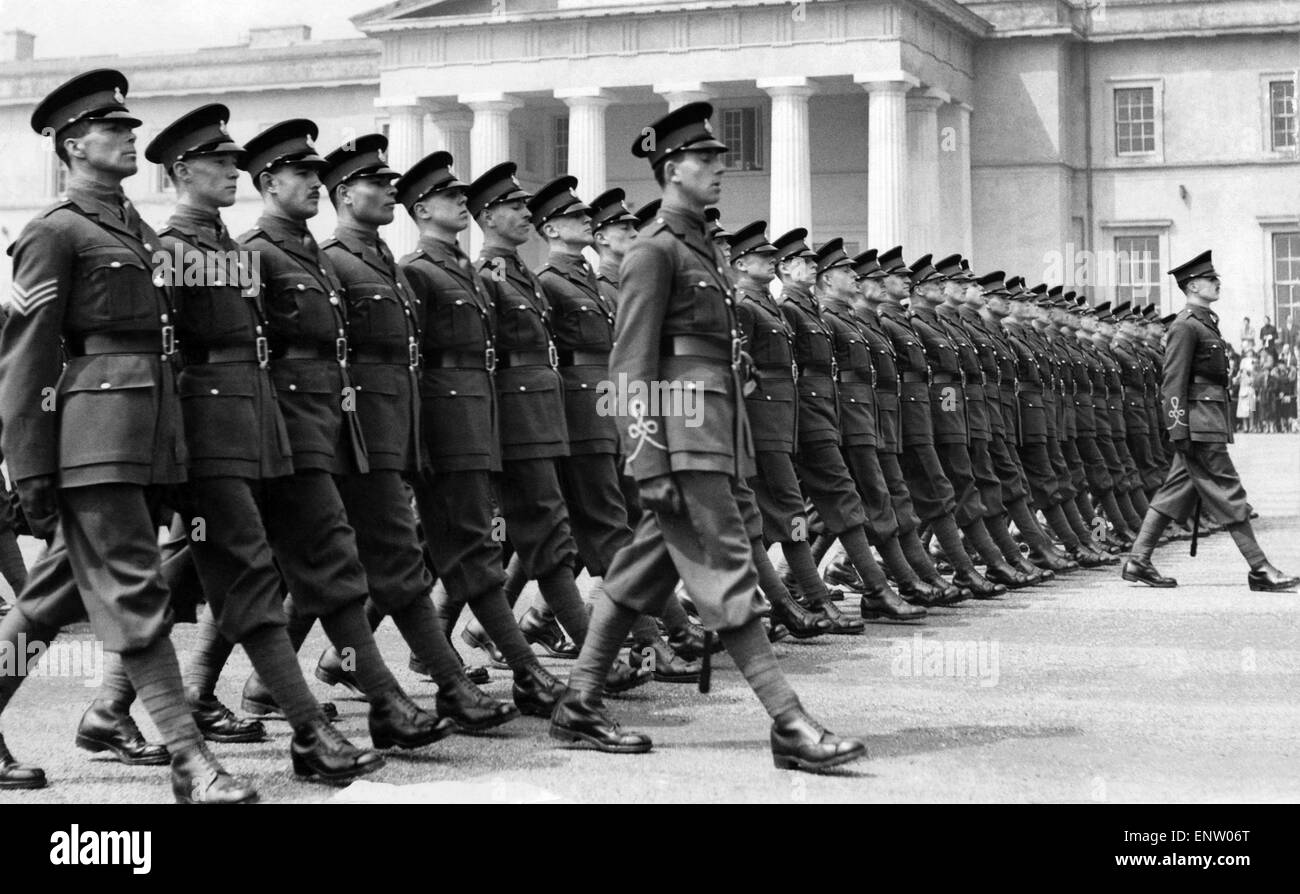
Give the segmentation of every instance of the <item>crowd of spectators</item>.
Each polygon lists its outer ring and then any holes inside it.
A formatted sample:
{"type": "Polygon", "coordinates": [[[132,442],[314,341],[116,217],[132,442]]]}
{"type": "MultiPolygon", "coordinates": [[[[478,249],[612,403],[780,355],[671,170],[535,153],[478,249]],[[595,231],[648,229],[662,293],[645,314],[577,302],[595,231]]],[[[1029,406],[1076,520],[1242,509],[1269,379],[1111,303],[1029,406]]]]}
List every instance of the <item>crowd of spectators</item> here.
{"type": "Polygon", "coordinates": [[[1240,336],[1239,349],[1230,345],[1231,397],[1237,432],[1283,433],[1300,431],[1300,424],[1297,420],[1297,405],[1300,401],[1300,329],[1293,313],[1289,313],[1284,326],[1280,329],[1266,316],[1256,331],[1248,317],[1244,318],[1240,336]]]}

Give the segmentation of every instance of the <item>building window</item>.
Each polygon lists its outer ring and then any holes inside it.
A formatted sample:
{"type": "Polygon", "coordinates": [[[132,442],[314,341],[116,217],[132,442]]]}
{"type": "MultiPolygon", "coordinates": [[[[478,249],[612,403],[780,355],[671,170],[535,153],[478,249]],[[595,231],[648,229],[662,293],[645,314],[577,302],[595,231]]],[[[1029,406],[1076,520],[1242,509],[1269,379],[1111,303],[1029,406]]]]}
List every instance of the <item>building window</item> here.
{"type": "Polygon", "coordinates": [[[1160,307],[1160,254],[1159,237],[1155,235],[1115,236],[1115,245],[1117,272],[1116,289],[1116,302],[1130,301],[1136,307],[1144,307],[1150,303],[1160,307]]]}
{"type": "Polygon", "coordinates": [[[1279,328],[1284,327],[1289,316],[1293,314],[1300,325],[1300,232],[1282,232],[1273,234],[1273,277],[1275,304],[1273,320],[1279,328]]]}
{"type": "Polygon", "coordinates": [[[160,193],[175,193],[175,186],[170,177],[168,177],[165,166],[160,165],[153,165],[156,172],[155,192],[160,193]]]}
{"type": "Polygon", "coordinates": [[[51,188],[50,194],[56,197],[62,196],[67,190],[68,167],[58,158],[57,154],[51,153],[51,157],[52,167],[50,177],[51,188]]]}
{"type": "Polygon", "coordinates": [[[568,173],[569,161],[569,120],[567,116],[552,118],[552,141],[554,149],[553,155],[552,176],[558,177],[568,173]]]}
{"type": "Polygon", "coordinates": [[[1156,152],[1155,90],[1151,87],[1116,88],[1114,92],[1116,143],[1116,151],[1118,155],[1151,154],[1156,152]]]}
{"type": "Polygon", "coordinates": [[[720,139],[730,148],[725,157],[728,168],[739,171],[762,171],[764,166],[762,151],[763,143],[761,132],[761,117],[757,108],[753,107],[724,109],[719,112],[721,128],[720,139]]]}
{"type": "Polygon", "coordinates": [[[1295,150],[1297,142],[1296,80],[1276,80],[1269,83],[1269,116],[1271,135],[1271,146],[1273,150],[1295,150]]]}

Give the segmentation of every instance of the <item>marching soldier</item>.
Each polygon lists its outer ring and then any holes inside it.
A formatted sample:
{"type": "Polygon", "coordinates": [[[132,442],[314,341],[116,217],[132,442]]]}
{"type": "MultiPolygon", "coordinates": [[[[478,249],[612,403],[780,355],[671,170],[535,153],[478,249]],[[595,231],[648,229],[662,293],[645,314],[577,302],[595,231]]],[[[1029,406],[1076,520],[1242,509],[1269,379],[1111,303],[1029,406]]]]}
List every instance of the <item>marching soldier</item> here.
{"type": "Polygon", "coordinates": [[[516,624],[502,588],[504,580],[502,548],[496,533],[497,505],[491,475],[500,470],[500,442],[495,386],[495,309],[471,263],[457,243],[458,234],[470,225],[466,185],[453,174],[451,154],[437,151],[418,162],[397,181],[397,198],[415,221],[420,233],[417,249],[399,263],[417,303],[421,351],[420,390],[420,456],[424,465],[415,481],[415,493],[429,553],[445,588],[436,605],[445,631],[452,630],[466,604],[500,650],[514,675],[512,697],[520,713],[548,717],[564,685],[542,668],[516,624]]]}
{"type": "MultiPolygon", "coordinates": [[[[794,464],[797,422],[796,384],[792,334],[768,288],[774,276],[773,257],[777,249],[766,240],[766,221],[756,221],[738,230],[730,239],[731,266],[735,270],[736,293],[740,299],[735,307],[745,349],[751,359],[757,385],[745,398],[745,407],[753,435],[757,473],[748,480],[763,520],[763,533],[765,541],[780,544],[782,552],[805,592],[821,592],[825,590],[809,548],[804,502],[794,464]]],[[[807,610],[790,598],[773,599],[773,616],[797,638],[812,638],[830,630],[831,621],[807,610]]]]}
{"type": "MultiPolygon", "coordinates": [[[[275,124],[249,141],[240,162],[262,197],[263,213],[254,229],[237,241],[247,250],[257,252],[257,274],[267,318],[265,327],[271,359],[271,375],[293,455],[293,475],[268,480],[264,511],[272,516],[270,527],[291,594],[286,604],[291,646],[297,651],[317,618],[335,647],[355,657],[355,682],[370,702],[369,727],[375,747],[419,748],[437,741],[454,731],[455,723],[420,709],[401,688],[383,661],[363,609],[370,590],[337,480],[371,470],[356,410],[357,389],[348,364],[347,311],[342,284],[305,223],[318,212],[324,158],[315,153],[316,124],[303,118],[275,124]]],[[[267,716],[283,709],[256,673],[244,687],[244,712],[267,716]]]]}
{"type": "MultiPolygon", "coordinates": [[[[499,492],[508,540],[519,555],[528,578],[537,579],[542,596],[575,643],[581,645],[586,635],[588,616],[575,582],[577,551],[556,461],[570,453],[563,399],[563,380],[558,371],[559,353],[553,338],[552,310],[538,278],[522,262],[516,250],[528,240],[532,226],[527,200],[533,197],[516,180],[516,164],[507,161],[482,174],[469,187],[468,206],[485,237],[477,268],[497,316],[496,390],[502,418],[510,421],[502,427],[502,468],[499,492]]],[[[608,691],[620,692],[649,682],[651,672],[634,670],[621,660],[609,667],[608,691]]]]}
{"type": "Polygon", "coordinates": [[[620,431],[629,469],[640,483],[644,514],[631,544],[619,552],[606,579],[607,597],[596,602],[589,636],[551,721],[551,736],[565,741],[584,742],[609,752],[646,752],[653,746],[648,736],[624,732],[606,713],[600,698],[603,680],[638,612],[657,612],[672,595],[679,575],[709,629],[717,630],[737,666],[774,720],[770,739],[777,767],[819,770],[863,757],[865,743],[832,735],[807,715],[781,672],[762,628],[748,515],[758,516],[743,481],[753,473],[752,440],[743,404],[740,331],[722,255],[707,237],[703,212],[720,198],[724,145],[715,139],[708,121],[712,106],[693,102],[666,115],[633,145],[633,154],[648,159],[666,195],[658,216],[642,230],[624,261],[622,295],[609,373],[616,384],[620,431]],[[699,426],[650,397],[648,388],[691,383],[700,391],[699,426]]]}
{"type": "MultiPolygon", "coordinates": [[[[383,767],[381,755],[354,747],[329,723],[307,686],[285,630],[280,571],[272,559],[272,544],[281,542],[273,513],[266,519],[264,481],[291,475],[293,467],[287,432],[270,377],[264,313],[258,292],[245,286],[235,243],[222,223],[219,209],[234,204],[242,148],[226,132],[229,109],[216,103],[196,109],[165,128],[145,150],[149,161],[162,165],[177,188],[178,203],[161,236],[176,285],[176,321],[186,365],[179,382],[190,461],[189,479],[180,502],[186,531],[196,531],[188,546],[224,648],[203,648],[199,663],[223,665],[234,642],[241,644],[295,729],[291,749],[295,772],[337,783],[383,767]],[[192,265],[206,271],[198,284],[186,275],[192,265]]],[[[240,737],[236,718],[215,699],[211,687],[187,693],[205,735],[231,741],[259,741],[264,735],[240,737]]]]}
{"type": "MultiPolygon", "coordinates": [[[[33,572],[15,610],[0,621],[0,639],[13,645],[19,636],[47,641],[85,611],[107,651],[120,653],[123,669],[161,733],[171,758],[173,795],[181,803],[231,803],[255,800],[256,790],[226,773],[206,746],[186,702],[177,658],[169,636],[169,592],[161,577],[157,530],[173,488],[186,480],[186,459],[176,368],[175,312],[163,270],[151,276],[160,242],[122,193],[121,182],[138,171],[134,129],[140,123],[124,106],[128,82],[120,72],[103,69],[80,75],[53,91],[35,110],[31,123],[36,133],[50,137],[70,176],[67,197],[29,223],[14,245],[14,309],[0,337],[0,418],[3,422],[3,448],[29,523],[37,536],[55,535],[51,550],[33,572]],[[76,579],[73,587],[60,567],[66,564],[76,579]]],[[[0,741],[0,785],[29,788],[45,785],[43,772],[15,763],[0,741]]],[[[0,683],[0,708],[23,677],[7,676],[0,683]]]]}
{"type": "MultiPolygon", "coordinates": [[[[379,227],[393,221],[398,173],[387,165],[387,139],[378,133],[359,137],[326,156],[321,178],[339,217],[335,235],[321,247],[332,262],[347,301],[351,373],[370,471],[344,475],[338,485],[369,585],[372,627],[381,616],[391,616],[415,657],[438,684],[436,712],[469,733],[496,727],[518,716],[516,707],[490,698],[470,682],[437,617],[429,594],[434,582],[426,565],[405,476],[419,469],[421,444],[419,379],[421,334],[419,300],[379,233],[379,227]]],[[[355,677],[336,650],[327,649],[317,666],[318,678],[355,688],[355,677]]]]}
{"type": "Polygon", "coordinates": [[[1162,408],[1171,443],[1176,453],[1168,477],[1152,500],[1132,552],[1122,569],[1122,579],[1160,587],[1176,587],[1177,581],[1159,573],[1150,559],[1160,536],[1171,520],[1181,523],[1203,507],[1212,518],[1224,523],[1249,566],[1248,585],[1252,591],[1276,592],[1294,590],[1300,583],[1300,577],[1285,575],[1269,562],[1256,540],[1249,520],[1251,508],[1226,446],[1233,441],[1233,421],[1229,416],[1227,346],[1218,329],[1218,318],[1210,306],[1220,298],[1220,281],[1209,250],[1170,271],[1188,301],[1169,329],[1162,385],[1162,408]]]}

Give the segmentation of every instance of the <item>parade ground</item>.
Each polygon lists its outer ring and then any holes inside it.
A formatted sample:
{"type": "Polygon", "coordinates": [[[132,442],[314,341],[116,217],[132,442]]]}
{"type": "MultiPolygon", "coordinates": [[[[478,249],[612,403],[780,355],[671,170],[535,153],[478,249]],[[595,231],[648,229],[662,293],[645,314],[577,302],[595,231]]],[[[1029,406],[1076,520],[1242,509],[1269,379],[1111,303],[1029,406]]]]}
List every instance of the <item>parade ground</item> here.
{"type": "MultiPolygon", "coordinates": [[[[252,778],[264,802],[384,801],[401,802],[776,802],[1296,802],[1300,790],[1300,595],[1248,592],[1245,564],[1225,532],[1203,539],[1193,560],[1185,540],[1163,545],[1154,556],[1158,569],[1180,581],[1176,590],[1154,590],[1121,582],[1117,567],[1070,574],[1049,585],[936,611],[920,626],[869,624],[866,635],[777,644],[781,662],[807,707],[833,731],[866,737],[871,758],[824,777],[774,771],[767,743],[769,721],[725,655],[717,656],[712,693],[702,696],[694,686],[654,683],[608,702],[623,725],[652,734],[656,748],[647,756],[614,756],[566,749],[549,738],[544,720],[523,717],[486,736],[454,736],[417,753],[391,752],[387,768],[346,790],[297,782],[289,769],[287,724],[271,721],[265,744],[212,746],[230,772],[252,778]]],[[[93,644],[88,627],[80,626],[59,642],[83,644],[83,673],[29,680],[5,712],[3,733],[15,756],[44,768],[51,785],[42,791],[0,793],[0,803],[170,803],[170,777],[165,768],[131,768],[81,752],[72,743],[77,720],[92,697],[93,644]]],[[[1292,574],[1300,565],[1300,435],[1244,435],[1231,450],[1256,511],[1255,530],[1274,564],[1292,574]]],[[[378,640],[403,685],[426,708],[433,709],[434,688],[405,669],[408,651],[389,622],[378,640]]],[[[368,745],[365,703],[311,680],[319,697],[333,699],[341,711],[341,730],[359,745],[368,745]]],[[[249,662],[237,649],[217,694],[236,710],[249,662]]],[[[325,641],[317,627],[300,655],[309,672],[325,641]]],[[[493,670],[489,694],[510,698],[510,673],[493,670]]],[[[184,664],[194,628],[182,624],[173,634],[184,664]]],[[[157,736],[141,706],[132,712],[151,740],[157,736]]],[[[569,663],[542,659],[561,678],[569,663]]],[[[467,660],[481,664],[486,657],[463,648],[467,660]]]]}

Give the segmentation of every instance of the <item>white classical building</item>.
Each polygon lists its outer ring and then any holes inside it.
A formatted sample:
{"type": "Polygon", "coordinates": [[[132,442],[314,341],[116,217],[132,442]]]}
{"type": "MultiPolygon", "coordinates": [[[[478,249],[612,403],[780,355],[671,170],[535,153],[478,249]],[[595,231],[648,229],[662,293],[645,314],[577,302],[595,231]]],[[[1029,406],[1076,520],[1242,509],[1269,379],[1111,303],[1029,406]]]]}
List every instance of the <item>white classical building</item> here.
{"type": "MultiPolygon", "coordinates": [[[[275,120],[301,115],[319,121],[324,148],[373,129],[387,132],[399,168],[438,148],[452,151],[463,179],[511,158],[527,187],[572,172],[585,196],[619,185],[637,205],[658,194],[649,170],[628,151],[645,125],[682,102],[706,98],[716,106],[715,127],[733,149],[721,206],[725,225],[767,218],[774,233],[806,225],[816,243],[841,235],[851,248],[905,246],[905,257],[962,251],[976,266],[1084,288],[1095,300],[1128,299],[1178,306],[1166,269],[1210,247],[1226,284],[1219,310],[1227,337],[1236,339],[1241,317],[1300,315],[1300,163],[1296,135],[1296,75],[1300,60],[1300,0],[857,0],[402,0],[353,18],[365,40],[311,42],[305,28],[254,31],[248,45],[178,55],[46,60],[32,59],[30,35],[9,34],[0,66],[0,116],[8,165],[0,174],[0,225],[12,236],[25,218],[58,192],[59,166],[25,125],[42,93],[81,69],[112,64],[131,78],[130,106],[145,119],[144,139],[186,110],[216,100],[232,107],[231,132],[244,139],[275,120]]],[[[147,171],[126,186],[152,219],[164,218],[170,197],[158,171],[147,171]]],[[[229,216],[236,228],[256,217],[257,198],[249,185],[229,216]]],[[[400,251],[414,242],[410,222],[400,221],[387,236],[400,251]]],[[[333,226],[327,210],[317,230],[333,226]]]]}

